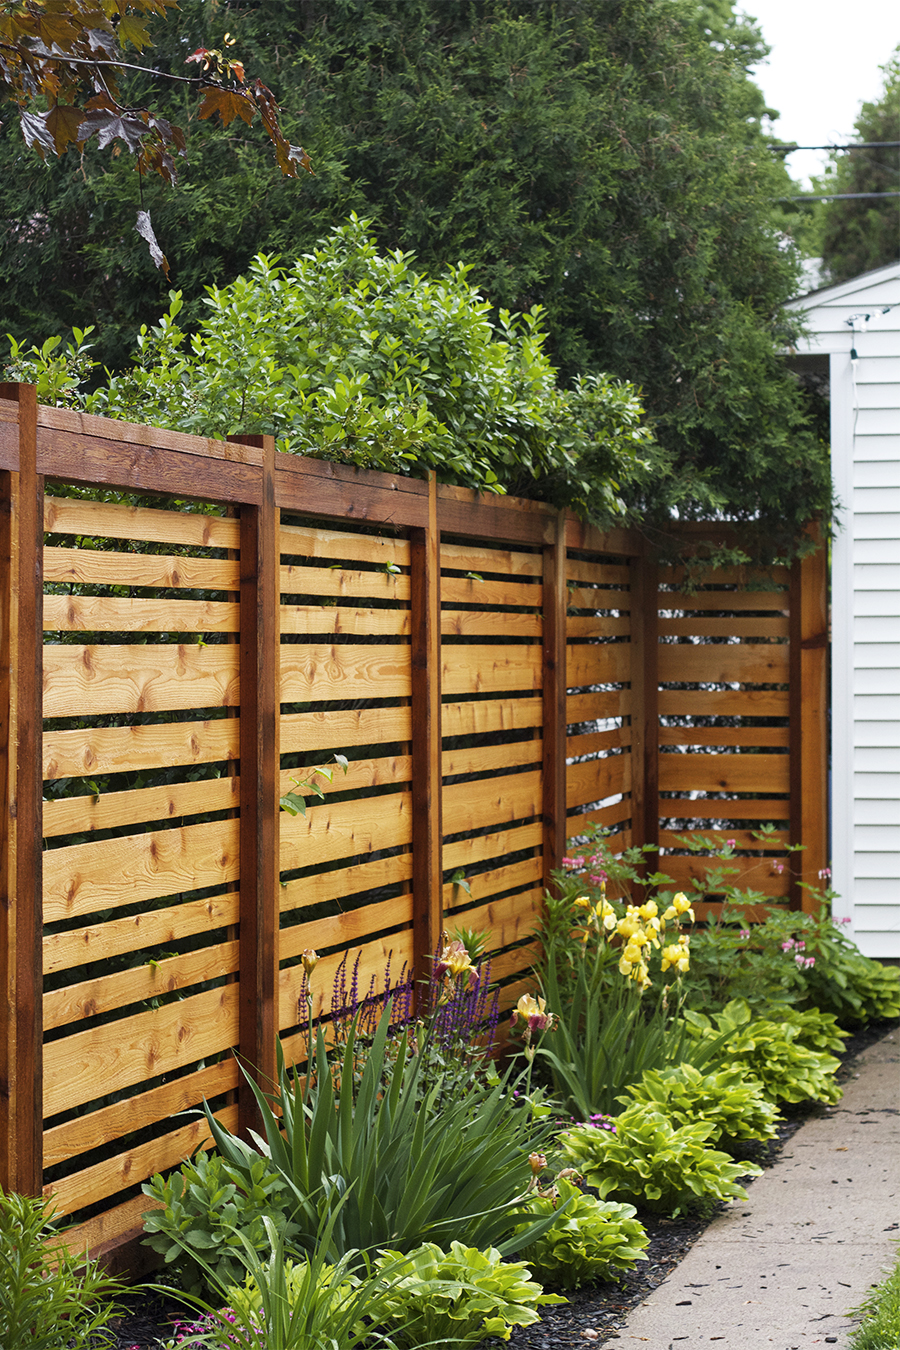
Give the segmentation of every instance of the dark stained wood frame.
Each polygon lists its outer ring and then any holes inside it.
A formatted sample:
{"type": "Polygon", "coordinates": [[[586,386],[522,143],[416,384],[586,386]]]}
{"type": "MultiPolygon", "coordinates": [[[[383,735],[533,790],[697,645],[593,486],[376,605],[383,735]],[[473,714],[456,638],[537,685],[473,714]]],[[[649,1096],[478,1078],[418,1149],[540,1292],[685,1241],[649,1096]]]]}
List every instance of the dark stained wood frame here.
{"type": "Polygon", "coordinates": [[[561,868],[566,846],[567,829],[566,774],[567,694],[566,675],[567,655],[566,513],[558,513],[555,523],[555,538],[543,548],[543,737],[542,760],[543,782],[543,886],[548,890],[552,884],[552,872],[561,868]]]}
{"type": "Polygon", "coordinates": [[[817,529],[809,531],[817,549],[792,565],[790,585],[790,843],[803,845],[802,851],[791,855],[792,884],[791,895],[792,908],[815,913],[819,907],[807,887],[826,888],[826,878],[821,875],[829,865],[827,776],[828,768],[828,684],[829,644],[827,598],[827,552],[817,529]]]}

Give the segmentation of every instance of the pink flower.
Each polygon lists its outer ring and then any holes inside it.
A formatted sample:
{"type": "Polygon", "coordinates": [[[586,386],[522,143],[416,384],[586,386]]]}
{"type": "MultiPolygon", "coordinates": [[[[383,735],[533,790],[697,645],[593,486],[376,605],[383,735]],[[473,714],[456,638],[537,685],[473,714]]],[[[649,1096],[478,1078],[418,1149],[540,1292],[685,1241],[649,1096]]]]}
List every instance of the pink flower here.
{"type": "Polygon", "coordinates": [[[818,874],[820,880],[826,880],[830,879],[831,875],[831,869],[826,867],[820,870],[818,874]]]}
{"type": "Polygon", "coordinates": [[[751,937],[750,930],[742,929],[739,934],[740,938],[745,940],[751,937]]]}
{"type": "Polygon", "coordinates": [[[781,944],[782,950],[786,952],[791,951],[795,945],[793,939],[788,939],[781,944]]]}
{"type": "Polygon", "coordinates": [[[604,871],[599,873],[595,873],[589,874],[588,881],[593,884],[599,886],[603,884],[608,880],[607,875],[604,871]]]}
{"type": "Polygon", "coordinates": [[[773,865],[773,871],[780,875],[784,870],[784,862],[774,862],[773,865]]]}
{"type": "Polygon", "coordinates": [[[726,847],[733,849],[736,845],[736,840],[732,838],[725,841],[726,847]]]}

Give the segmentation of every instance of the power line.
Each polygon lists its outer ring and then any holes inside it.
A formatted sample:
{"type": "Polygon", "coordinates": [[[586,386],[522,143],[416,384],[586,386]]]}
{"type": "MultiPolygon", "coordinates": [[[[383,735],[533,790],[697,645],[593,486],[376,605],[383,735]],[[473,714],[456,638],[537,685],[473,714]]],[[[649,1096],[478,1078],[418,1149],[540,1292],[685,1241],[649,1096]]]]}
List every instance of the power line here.
{"type": "Polygon", "coordinates": [[[864,142],[860,143],[801,146],[793,143],[785,144],[769,143],[769,148],[778,153],[789,154],[799,151],[819,150],[840,151],[848,151],[858,149],[883,148],[900,148],[900,141],[884,141],[880,142],[864,142]]]}
{"type": "Polygon", "coordinates": [[[900,192],[873,192],[869,193],[846,193],[803,195],[775,198],[779,202],[799,202],[856,199],[873,199],[900,198],[900,192]]]}

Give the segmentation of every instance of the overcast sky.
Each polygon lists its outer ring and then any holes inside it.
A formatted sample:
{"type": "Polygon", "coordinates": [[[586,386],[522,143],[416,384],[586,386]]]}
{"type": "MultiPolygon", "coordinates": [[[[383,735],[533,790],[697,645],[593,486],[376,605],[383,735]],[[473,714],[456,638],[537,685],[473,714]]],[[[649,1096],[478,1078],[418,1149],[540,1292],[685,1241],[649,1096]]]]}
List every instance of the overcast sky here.
{"type": "MultiPolygon", "coordinates": [[[[882,67],[900,42],[900,0],[745,0],[737,6],[759,21],[764,38],[772,49],[767,63],[758,67],[754,76],[769,104],[782,114],[772,128],[779,138],[806,146],[851,140],[860,102],[877,100],[883,89],[882,67]]],[[[797,153],[787,160],[791,175],[800,180],[820,171],[828,153],[797,153]]]]}

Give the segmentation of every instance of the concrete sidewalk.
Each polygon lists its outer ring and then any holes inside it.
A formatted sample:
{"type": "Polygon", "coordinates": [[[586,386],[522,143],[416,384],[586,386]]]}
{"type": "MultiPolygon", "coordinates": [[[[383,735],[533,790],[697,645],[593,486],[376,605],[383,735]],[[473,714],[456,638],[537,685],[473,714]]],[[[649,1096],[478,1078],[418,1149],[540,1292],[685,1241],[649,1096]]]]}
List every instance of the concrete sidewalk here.
{"type": "Polygon", "coordinates": [[[900,1226],[900,1033],[894,1031],[852,1060],[842,1101],[821,1116],[808,1122],[789,1140],[775,1165],[748,1186],[749,1202],[735,1202],[709,1226],[672,1275],[632,1313],[611,1344],[634,1350],[646,1345],[651,1350],[770,1350],[801,1350],[827,1344],[845,1348],[853,1325],[846,1312],[859,1303],[897,1257],[900,1226]]]}

